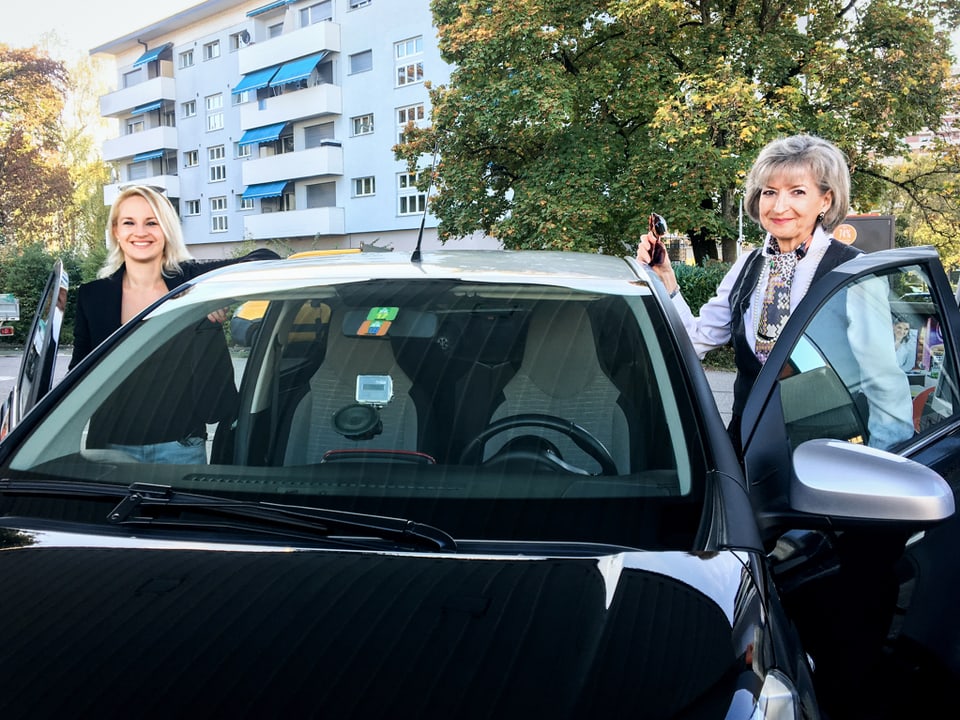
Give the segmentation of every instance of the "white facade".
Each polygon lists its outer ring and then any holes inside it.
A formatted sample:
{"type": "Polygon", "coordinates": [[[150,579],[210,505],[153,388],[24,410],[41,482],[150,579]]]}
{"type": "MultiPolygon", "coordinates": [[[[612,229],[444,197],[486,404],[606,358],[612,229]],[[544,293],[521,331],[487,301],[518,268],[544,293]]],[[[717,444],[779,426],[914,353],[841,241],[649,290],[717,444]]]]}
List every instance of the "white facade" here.
{"type": "MultiPolygon", "coordinates": [[[[103,143],[103,158],[115,166],[115,182],[104,189],[108,205],[122,186],[139,182],[162,188],[179,209],[187,241],[196,257],[222,257],[242,242],[275,240],[292,250],[359,247],[362,242],[412,251],[419,235],[425,193],[416,189],[392,150],[406,121],[429,123],[429,96],[424,82],[447,83],[451,68],[440,58],[428,0],[208,0],[164,20],[93,49],[90,54],[112,54],[118,69],[116,90],[101,98],[101,115],[117,120],[119,135],[103,143]]],[[[437,247],[435,218],[427,214],[423,248],[437,247]]],[[[458,241],[456,247],[498,247],[492,238],[475,237],[458,241]]]]}

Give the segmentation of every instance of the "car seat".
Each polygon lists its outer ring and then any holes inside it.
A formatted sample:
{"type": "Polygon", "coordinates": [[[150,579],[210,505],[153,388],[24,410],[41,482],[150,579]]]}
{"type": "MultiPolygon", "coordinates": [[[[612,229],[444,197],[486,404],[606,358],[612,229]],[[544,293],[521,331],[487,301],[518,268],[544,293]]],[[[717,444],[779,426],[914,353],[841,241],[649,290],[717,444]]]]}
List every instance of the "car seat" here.
{"type": "MultiPolygon", "coordinates": [[[[555,416],[581,425],[598,439],[611,454],[621,474],[630,472],[630,433],[627,417],[619,403],[621,393],[604,372],[597,356],[596,343],[590,320],[583,303],[570,301],[559,303],[542,303],[531,314],[521,365],[502,390],[504,401],[494,410],[490,423],[515,414],[537,413],[555,416]]],[[[510,439],[523,435],[537,435],[550,441],[557,447],[566,462],[594,472],[598,469],[597,463],[567,437],[555,431],[539,428],[518,428],[492,437],[485,448],[484,459],[491,457],[510,439]]]]}
{"type": "Polygon", "coordinates": [[[294,412],[284,460],[285,465],[319,463],[326,451],[340,449],[363,450],[416,450],[418,433],[417,411],[410,394],[413,383],[396,362],[389,338],[345,335],[343,329],[344,311],[339,311],[332,317],[324,360],[309,382],[309,391],[298,404],[294,412]],[[334,428],[333,417],[340,410],[356,403],[357,375],[389,375],[393,384],[393,396],[390,402],[379,408],[383,431],[368,439],[347,439],[334,428]]]}

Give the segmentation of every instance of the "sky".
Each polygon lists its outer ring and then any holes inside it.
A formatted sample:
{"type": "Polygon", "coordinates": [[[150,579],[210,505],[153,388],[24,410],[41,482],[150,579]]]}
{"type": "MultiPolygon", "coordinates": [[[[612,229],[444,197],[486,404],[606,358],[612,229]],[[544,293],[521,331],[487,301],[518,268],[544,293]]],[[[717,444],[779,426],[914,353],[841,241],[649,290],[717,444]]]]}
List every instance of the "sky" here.
{"type": "MultiPolygon", "coordinates": [[[[4,22],[0,24],[0,42],[17,47],[22,47],[39,43],[44,33],[53,30],[66,47],[60,59],[69,60],[81,54],[87,54],[90,49],[195,5],[202,0],[164,0],[160,2],[140,2],[136,0],[46,0],[40,4],[18,3],[4,10],[4,22]]],[[[955,53],[960,55],[960,31],[953,34],[955,53]]]]}
{"type": "Polygon", "coordinates": [[[202,0],[164,0],[160,2],[141,2],[137,0],[46,0],[41,3],[17,3],[4,9],[4,21],[0,25],[0,42],[15,47],[24,47],[40,43],[44,34],[53,31],[65,46],[59,59],[70,60],[79,55],[87,55],[90,49],[195,5],[202,0]]]}

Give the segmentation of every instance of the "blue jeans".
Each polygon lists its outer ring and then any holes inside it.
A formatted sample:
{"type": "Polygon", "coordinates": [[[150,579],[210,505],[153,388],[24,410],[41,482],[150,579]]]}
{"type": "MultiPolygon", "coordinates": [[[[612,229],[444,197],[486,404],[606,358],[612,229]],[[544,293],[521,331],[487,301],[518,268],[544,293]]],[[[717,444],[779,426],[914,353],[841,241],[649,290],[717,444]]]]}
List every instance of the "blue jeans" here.
{"type": "Polygon", "coordinates": [[[207,464],[206,441],[204,437],[191,437],[181,441],[175,441],[143,445],[134,445],[108,444],[108,448],[117,450],[130,454],[137,462],[156,464],[207,464]]]}

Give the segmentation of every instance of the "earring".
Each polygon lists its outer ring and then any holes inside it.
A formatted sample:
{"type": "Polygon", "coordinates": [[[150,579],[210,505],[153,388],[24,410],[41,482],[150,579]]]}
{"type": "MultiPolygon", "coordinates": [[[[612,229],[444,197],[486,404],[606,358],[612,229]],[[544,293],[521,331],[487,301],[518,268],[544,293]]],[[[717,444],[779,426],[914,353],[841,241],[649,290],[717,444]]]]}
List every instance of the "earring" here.
{"type": "Polygon", "coordinates": [[[823,220],[826,213],[822,212],[817,216],[817,221],[818,223],[822,223],[823,220]]]}

